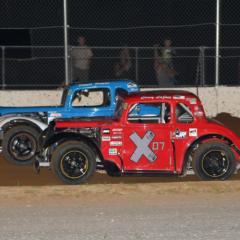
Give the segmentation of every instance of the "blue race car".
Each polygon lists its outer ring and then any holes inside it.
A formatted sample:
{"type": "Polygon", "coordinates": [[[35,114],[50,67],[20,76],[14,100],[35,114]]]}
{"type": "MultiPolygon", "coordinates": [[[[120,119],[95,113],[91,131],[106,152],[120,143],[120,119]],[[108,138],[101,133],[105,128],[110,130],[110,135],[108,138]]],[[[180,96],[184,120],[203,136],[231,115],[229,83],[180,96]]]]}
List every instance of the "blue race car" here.
{"type": "Polygon", "coordinates": [[[42,131],[44,131],[52,120],[56,118],[94,117],[104,116],[113,118],[117,102],[117,96],[122,92],[129,93],[138,92],[139,88],[132,80],[112,80],[107,82],[100,82],[85,84],[76,84],[68,86],[64,89],[60,106],[40,107],[0,107],[0,139],[2,143],[1,149],[5,158],[10,162],[15,164],[22,165],[31,164],[39,145],[38,138],[42,131]]]}

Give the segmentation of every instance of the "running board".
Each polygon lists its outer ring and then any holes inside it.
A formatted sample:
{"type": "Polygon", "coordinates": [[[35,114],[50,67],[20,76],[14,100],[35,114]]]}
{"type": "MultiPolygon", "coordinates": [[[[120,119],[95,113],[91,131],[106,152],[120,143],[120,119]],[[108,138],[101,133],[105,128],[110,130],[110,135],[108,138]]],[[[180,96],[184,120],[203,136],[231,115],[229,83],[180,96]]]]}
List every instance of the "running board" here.
{"type": "MultiPolygon", "coordinates": [[[[39,162],[39,167],[50,167],[50,162],[39,162]]],[[[102,164],[98,164],[97,162],[97,169],[104,170],[104,166],[102,164]]]]}
{"type": "Polygon", "coordinates": [[[176,175],[176,173],[175,172],[165,171],[151,171],[145,170],[147,171],[132,170],[134,171],[125,171],[120,174],[123,176],[142,176],[151,177],[162,176],[166,175],[164,176],[169,176],[176,175]]]}

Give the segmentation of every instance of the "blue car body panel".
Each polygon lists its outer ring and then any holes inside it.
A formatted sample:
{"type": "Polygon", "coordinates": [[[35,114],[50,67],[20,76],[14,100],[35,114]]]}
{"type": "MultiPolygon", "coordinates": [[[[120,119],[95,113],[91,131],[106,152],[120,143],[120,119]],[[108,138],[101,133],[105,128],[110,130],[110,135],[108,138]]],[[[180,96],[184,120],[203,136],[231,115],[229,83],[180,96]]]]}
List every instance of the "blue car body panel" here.
{"type": "Polygon", "coordinates": [[[140,89],[134,82],[130,80],[110,80],[106,82],[101,82],[82,84],[75,84],[70,86],[64,90],[63,94],[62,105],[60,106],[22,107],[0,107],[0,116],[16,114],[23,114],[32,113],[43,112],[48,114],[48,122],[56,118],[66,118],[81,117],[88,116],[86,117],[106,116],[110,117],[114,115],[115,108],[116,106],[116,102],[117,90],[124,90],[128,93],[138,92],[140,89]],[[74,93],[78,91],[85,90],[90,90],[92,89],[108,89],[110,94],[109,105],[105,106],[101,106],[75,107],[72,106],[72,102],[74,97],[74,93]]]}

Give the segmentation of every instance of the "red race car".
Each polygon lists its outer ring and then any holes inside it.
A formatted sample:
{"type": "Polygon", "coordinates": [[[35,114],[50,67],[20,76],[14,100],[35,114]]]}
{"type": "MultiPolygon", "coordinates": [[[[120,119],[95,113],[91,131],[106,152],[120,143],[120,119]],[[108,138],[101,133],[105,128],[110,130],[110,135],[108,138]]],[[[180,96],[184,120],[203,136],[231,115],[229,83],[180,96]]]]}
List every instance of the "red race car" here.
{"type": "Polygon", "coordinates": [[[167,174],[184,175],[193,171],[201,180],[225,180],[231,177],[239,168],[240,154],[240,139],[230,130],[219,123],[207,119],[204,112],[203,107],[198,97],[191,93],[183,91],[158,91],[156,92],[142,92],[126,96],[119,97],[114,118],[82,118],[67,120],[55,120],[41,136],[43,145],[41,153],[37,156],[35,164],[38,169],[42,166],[51,166],[52,170],[64,183],[79,184],[88,180],[95,171],[100,162],[109,175],[154,175],[167,174]]]}

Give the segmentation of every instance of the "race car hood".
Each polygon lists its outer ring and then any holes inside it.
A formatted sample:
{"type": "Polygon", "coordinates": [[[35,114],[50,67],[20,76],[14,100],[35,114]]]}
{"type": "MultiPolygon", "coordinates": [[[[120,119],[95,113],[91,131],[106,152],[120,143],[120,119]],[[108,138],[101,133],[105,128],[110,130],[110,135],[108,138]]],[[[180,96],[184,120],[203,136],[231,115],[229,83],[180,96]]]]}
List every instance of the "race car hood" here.
{"type": "Polygon", "coordinates": [[[215,119],[211,118],[208,117],[207,120],[209,123],[215,123],[221,125],[225,125],[219,121],[215,119]]]}
{"type": "Polygon", "coordinates": [[[93,117],[89,118],[87,117],[83,117],[81,118],[63,119],[59,119],[55,120],[55,128],[90,128],[103,127],[111,125],[119,121],[117,120],[119,119],[115,119],[107,117],[93,117]]]}
{"type": "Polygon", "coordinates": [[[63,109],[63,107],[59,106],[52,106],[48,107],[40,106],[38,107],[0,107],[0,116],[1,116],[9,114],[13,114],[22,113],[20,114],[27,113],[46,112],[52,112],[59,111],[63,109]]]}

